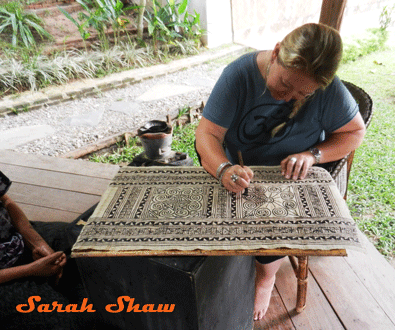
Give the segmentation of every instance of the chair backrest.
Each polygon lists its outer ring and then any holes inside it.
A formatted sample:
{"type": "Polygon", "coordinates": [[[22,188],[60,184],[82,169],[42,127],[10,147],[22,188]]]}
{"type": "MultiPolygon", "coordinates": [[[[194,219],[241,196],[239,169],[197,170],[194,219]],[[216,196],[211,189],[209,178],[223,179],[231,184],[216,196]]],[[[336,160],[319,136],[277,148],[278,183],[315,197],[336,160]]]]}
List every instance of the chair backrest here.
{"type": "MultiPolygon", "coordinates": [[[[367,128],[371,121],[373,114],[373,102],[371,98],[364,90],[357,86],[351,83],[346,81],[342,81],[343,83],[350,92],[356,101],[359,107],[359,111],[361,114],[367,128]]],[[[340,160],[324,164],[321,166],[328,170],[328,171],[335,180],[337,177],[343,167],[343,166],[347,164],[347,184],[354,154],[354,151],[347,156],[340,160]]]]}
{"type": "Polygon", "coordinates": [[[358,104],[359,106],[359,110],[365,123],[366,127],[368,127],[371,121],[373,113],[373,102],[369,95],[362,89],[351,83],[350,82],[342,81],[344,85],[345,85],[352,95],[358,104]]]}

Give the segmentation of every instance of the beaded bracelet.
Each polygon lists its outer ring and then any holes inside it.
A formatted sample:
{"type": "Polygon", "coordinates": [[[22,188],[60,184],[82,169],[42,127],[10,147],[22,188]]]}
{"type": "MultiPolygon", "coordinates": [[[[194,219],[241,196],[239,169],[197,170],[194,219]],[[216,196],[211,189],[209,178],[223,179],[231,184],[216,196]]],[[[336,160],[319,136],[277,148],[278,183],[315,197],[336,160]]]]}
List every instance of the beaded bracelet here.
{"type": "Polygon", "coordinates": [[[220,164],[217,169],[216,174],[216,178],[218,178],[219,180],[221,173],[226,166],[231,166],[233,165],[229,162],[225,162],[221,164],[220,164]]]}

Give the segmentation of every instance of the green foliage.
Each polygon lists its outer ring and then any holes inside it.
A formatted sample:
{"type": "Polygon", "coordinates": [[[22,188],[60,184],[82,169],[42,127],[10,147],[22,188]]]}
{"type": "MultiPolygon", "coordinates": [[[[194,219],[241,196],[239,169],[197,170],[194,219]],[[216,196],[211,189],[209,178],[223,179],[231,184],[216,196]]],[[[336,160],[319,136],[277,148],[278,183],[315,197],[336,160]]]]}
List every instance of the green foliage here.
{"type": "Polygon", "coordinates": [[[152,7],[152,11],[145,11],[145,19],[148,24],[148,31],[149,35],[153,38],[153,42],[155,49],[158,49],[158,41],[162,41],[164,43],[171,43],[173,38],[182,37],[175,31],[174,27],[175,21],[174,19],[178,14],[177,10],[173,11],[175,9],[175,5],[171,6],[169,1],[164,7],[161,7],[159,3],[155,0],[153,0],[152,7]]]}
{"type": "Polygon", "coordinates": [[[200,166],[194,145],[195,137],[195,132],[199,122],[193,122],[195,123],[188,124],[182,127],[175,126],[173,132],[173,138],[172,149],[179,152],[184,152],[188,154],[193,160],[195,166],[200,166]]]}
{"type": "Polygon", "coordinates": [[[199,43],[202,36],[204,32],[204,30],[200,28],[200,14],[196,12],[196,10],[195,9],[194,14],[190,14],[187,12],[185,12],[184,20],[181,25],[182,29],[183,27],[183,32],[186,39],[191,39],[195,41],[197,43],[199,43]]]}
{"type": "Polygon", "coordinates": [[[182,116],[187,114],[191,108],[190,106],[185,106],[182,108],[180,108],[177,116],[177,119],[181,118],[182,116]]]}
{"type": "Polygon", "coordinates": [[[200,27],[200,15],[195,10],[194,14],[190,14],[186,11],[188,3],[188,0],[184,0],[180,3],[177,3],[173,0],[167,0],[167,3],[163,6],[160,5],[157,0],[153,0],[151,11],[146,11],[145,18],[148,24],[148,29],[149,35],[153,38],[154,48],[158,50],[159,44],[157,43],[161,42],[165,45],[176,45],[177,40],[194,40],[197,45],[199,45],[200,39],[204,31],[200,27]],[[184,15],[183,20],[180,16],[184,15]]]}
{"type": "Polygon", "coordinates": [[[84,0],[76,0],[84,9],[88,14],[84,12],[80,12],[78,16],[78,21],[74,19],[71,15],[62,8],[58,6],[59,10],[72,22],[76,25],[81,36],[85,40],[90,37],[91,34],[89,28],[95,29],[99,36],[105,47],[108,48],[108,39],[106,35],[106,32],[111,25],[114,33],[115,41],[117,43],[120,31],[123,30],[130,21],[122,16],[124,13],[123,3],[119,0],[84,0]]]}
{"type": "MultiPolygon", "coordinates": [[[[132,42],[126,42],[120,41],[118,44],[108,49],[103,49],[99,46],[95,47],[90,51],[69,50],[51,55],[43,55],[37,49],[17,48],[8,48],[0,43],[3,53],[0,59],[0,95],[10,94],[16,91],[32,90],[36,90],[49,85],[65,83],[71,79],[101,77],[113,72],[147,66],[160,62],[162,55],[158,50],[155,55],[152,47],[143,48],[132,42]]],[[[172,53],[176,56],[179,54],[193,54],[197,52],[196,47],[189,44],[189,40],[182,42],[177,42],[172,49],[172,53]]]]}
{"type": "Polygon", "coordinates": [[[355,83],[369,94],[374,103],[374,112],[372,122],[368,130],[363,143],[356,151],[351,172],[347,202],[353,217],[357,222],[359,228],[371,238],[380,252],[389,257],[395,257],[395,173],[394,169],[395,157],[395,143],[394,137],[395,118],[393,114],[395,102],[395,94],[393,88],[395,84],[395,75],[390,73],[395,71],[395,59],[393,55],[394,48],[371,54],[341,66],[338,74],[341,79],[355,83]]]}
{"type": "Polygon", "coordinates": [[[152,50],[139,48],[134,43],[122,43],[122,42],[108,50],[102,51],[71,51],[58,53],[50,57],[33,51],[25,50],[24,51],[7,49],[4,50],[5,54],[4,58],[0,58],[0,91],[4,93],[12,89],[17,90],[36,90],[51,84],[61,84],[75,78],[90,78],[118,71],[123,68],[143,67],[154,62],[153,57],[152,50]]]}
{"type": "Polygon", "coordinates": [[[351,61],[355,61],[359,58],[377,51],[384,49],[385,44],[388,38],[388,31],[381,29],[370,29],[367,31],[371,34],[367,38],[361,39],[357,39],[351,44],[344,44],[344,47],[342,61],[343,64],[347,63],[351,61]]]}
{"type": "Polygon", "coordinates": [[[384,6],[381,12],[379,19],[381,29],[385,30],[388,28],[392,21],[392,16],[395,10],[395,5],[391,6],[393,7],[388,6],[384,6]]]}
{"type": "Polygon", "coordinates": [[[114,152],[110,153],[106,153],[101,155],[94,154],[88,159],[93,162],[106,163],[116,164],[123,163],[130,163],[134,158],[134,157],[143,152],[143,146],[139,145],[139,141],[137,137],[129,138],[129,147],[122,147],[121,144],[118,144],[118,148],[114,152]]]}
{"type": "Polygon", "coordinates": [[[15,47],[22,43],[25,47],[36,46],[36,41],[33,32],[36,32],[41,38],[45,37],[51,39],[52,37],[43,27],[43,22],[38,16],[33,13],[27,12],[24,9],[22,4],[16,1],[12,1],[0,6],[0,34],[11,34],[12,38],[11,43],[15,47]]]}
{"type": "MultiPolygon", "coordinates": [[[[85,40],[90,37],[90,33],[87,29],[88,27],[88,23],[85,21],[80,23],[76,20],[66,11],[61,7],[57,6],[59,10],[60,11],[77,27],[80,34],[83,40],[85,40]]],[[[81,4],[81,6],[85,9],[86,4],[81,1],[77,0],[77,2],[81,4]]]]}

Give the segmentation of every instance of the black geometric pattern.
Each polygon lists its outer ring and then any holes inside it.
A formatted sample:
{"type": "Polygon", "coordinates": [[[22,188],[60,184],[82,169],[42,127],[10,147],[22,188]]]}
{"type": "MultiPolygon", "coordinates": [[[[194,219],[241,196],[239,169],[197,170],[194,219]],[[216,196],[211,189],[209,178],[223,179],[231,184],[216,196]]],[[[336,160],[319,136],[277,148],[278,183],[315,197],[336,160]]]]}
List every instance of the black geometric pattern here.
{"type": "Polygon", "coordinates": [[[237,195],[229,192],[201,167],[125,167],[115,176],[95,211],[82,231],[73,249],[74,253],[85,251],[119,251],[121,256],[123,251],[148,250],[176,250],[189,251],[197,249],[210,250],[227,250],[291,248],[300,249],[330,249],[361,248],[357,229],[347,207],[329,173],[324,169],[315,167],[310,170],[305,180],[294,181],[285,179],[282,175],[279,167],[253,166],[254,177],[246,195],[237,195]]]}

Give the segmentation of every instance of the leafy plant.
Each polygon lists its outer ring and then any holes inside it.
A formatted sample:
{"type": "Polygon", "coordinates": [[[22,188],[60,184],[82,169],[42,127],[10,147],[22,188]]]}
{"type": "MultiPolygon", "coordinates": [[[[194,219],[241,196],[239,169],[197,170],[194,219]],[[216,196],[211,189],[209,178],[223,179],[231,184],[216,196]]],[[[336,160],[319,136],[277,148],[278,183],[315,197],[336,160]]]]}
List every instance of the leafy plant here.
{"type": "MultiPolygon", "coordinates": [[[[158,53],[155,58],[152,47],[142,48],[135,43],[122,41],[109,49],[101,49],[100,45],[93,45],[91,51],[70,50],[50,55],[43,55],[35,50],[24,48],[7,48],[0,43],[3,53],[2,57],[0,57],[0,95],[10,94],[14,91],[35,90],[53,84],[63,84],[71,79],[88,78],[103,76],[111,72],[118,72],[125,69],[130,69],[154,64],[159,62],[158,53]]],[[[177,42],[177,47],[173,48],[179,52],[177,54],[184,53],[192,54],[196,48],[186,42],[177,42]]]]}
{"type": "MultiPolygon", "coordinates": [[[[84,21],[80,23],[76,20],[66,11],[62,8],[58,6],[57,6],[59,10],[60,11],[77,27],[80,34],[83,40],[89,39],[90,33],[87,29],[88,27],[88,22],[84,21]]],[[[86,10],[87,6],[83,1],[79,0],[76,1],[86,10]]],[[[89,12],[89,7],[88,10],[89,12]]],[[[81,20],[82,21],[82,17],[81,20]]]]}
{"type": "Polygon", "coordinates": [[[198,44],[203,31],[200,27],[200,16],[195,10],[194,14],[190,14],[186,11],[188,3],[188,0],[184,0],[177,4],[175,0],[167,0],[167,3],[161,7],[157,0],[153,0],[151,11],[146,11],[145,19],[148,24],[148,30],[149,34],[153,39],[153,43],[156,50],[157,50],[159,46],[158,42],[162,42],[166,49],[170,46],[177,46],[177,41],[182,40],[188,40],[193,39],[198,44]],[[184,15],[182,20],[182,15],[184,15]]]}
{"type": "Polygon", "coordinates": [[[395,5],[391,7],[387,6],[384,6],[380,14],[379,20],[381,29],[385,30],[388,28],[392,21],[392,15],[395,9],[395,5]]]}
{"type": "MultiPolygon", "coordinates": [[[[98,34],[100,40],[104,42],[105,48],[108,48],[108,41],[106,33],[110,25],[113,29],[115,42],[117,43],[120,31],[125,29],[130,22],[126,17],[121,17],[124,13],[123,3],[119,0],[84,0],[76,0],[84,9],[88,14],[84,12],[80,12],[78,16],[78,21],[72,17],[69,13],[62,8],[58,6],[59,10],[72,22],[76,25],[81,36],[85,40],[91,36],[89,29],[91,27],[95,29],[98,34]]],[[[135,7],[130,7],[129,9],[135,7]]]]}
{"type": "Polygon", "coordinates": [[[12,33],[12,44],[15,48],[21,41],[25,47],[34,46],[37,44],[33,34],[33,31],[37,32],[41,38],[46,37],[50,39],[53,37],[43,28],[43,21],[36,15],[34,13],[26,12],[23,7],[19,2],[14,1],[5,4],[0,7],[0,33],[11,31],[12,33]]]}
{"type": "Polygon", "coordinates": [[[185,12],[184,19],[181,26],[182,26],[183,30],[184,37],[187,39],[191,39],[195,41],[195,43],[200,43],[200,39],[205,31],[200,27],[200,14],[196,12],[196,10],[195,9],[194,14],[190,14],[187,12],[185,12]]]}
{"type": "Polygon", "coordinates": [[[152,37],[155,50],[159,49],[158,48],[158,41],[162,41],[164,43],[171,43],[173,38],[182,37],[175,31],[174,27],[173,10],[177,7],[171,5],[169,0],[165,6],[161,7],[157,0],[153,0],[152,5],[152,11],[146,11],[145,19],[148,24],[148,34],[152,37]]]}
{"type": "Polygon", "coordinates": [[[134,137],[129,139],[129,147],[124,147],[120,144],[117,145],[117,149],[111,153],[106,153],[102,155],[94,154],[88,159],[93,162],[108,163],[116,164],[123,163],[130,163],[134,158],[134,157],[143,152],[143,148],[139,142],[138,137],[134,137]]]}

